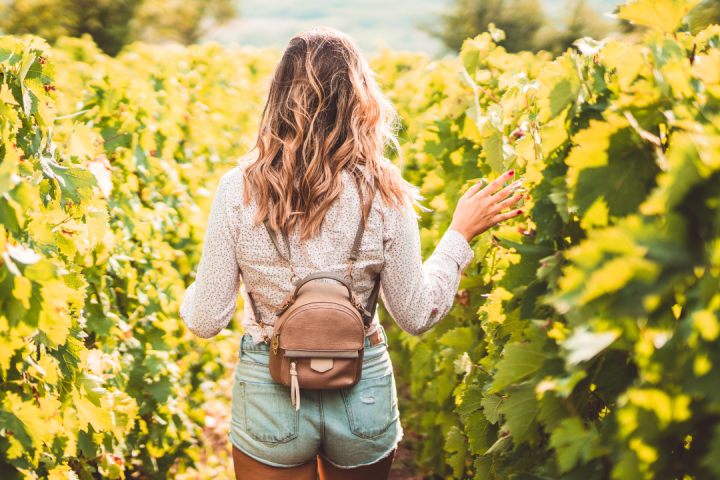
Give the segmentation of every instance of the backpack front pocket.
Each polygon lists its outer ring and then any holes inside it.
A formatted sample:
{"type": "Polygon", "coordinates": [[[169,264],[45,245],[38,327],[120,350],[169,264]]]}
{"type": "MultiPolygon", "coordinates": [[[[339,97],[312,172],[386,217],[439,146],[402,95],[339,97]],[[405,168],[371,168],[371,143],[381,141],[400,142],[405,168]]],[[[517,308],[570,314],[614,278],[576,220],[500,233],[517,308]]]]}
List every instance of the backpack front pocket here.
{"type": "Polygon", "coordinates": [[[242,423],[250,436],[270,447],[290,441],[297,437],[298,425],[298,415],[290,400],[290,388],[274,383],[254,383],[242,382],[240,390],[243,413],[242,423]]]}

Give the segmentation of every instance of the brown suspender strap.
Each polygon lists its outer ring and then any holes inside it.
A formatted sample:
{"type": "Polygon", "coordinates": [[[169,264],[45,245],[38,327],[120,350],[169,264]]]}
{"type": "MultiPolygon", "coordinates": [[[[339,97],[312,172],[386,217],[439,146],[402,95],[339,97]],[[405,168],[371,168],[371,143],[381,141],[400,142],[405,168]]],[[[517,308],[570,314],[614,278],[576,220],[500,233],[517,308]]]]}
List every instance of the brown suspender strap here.
{"type": "Polygon", "coordinates": [[[271,229],[269,225],[269,221],[266,219],[264,223],[265,228],[269,235],[272,243],[275,249],[282,259],[284,259],[288,264],[292,265],[291,259],[291,254],[288,234],[283,230],[281,231],[283,238],[284,242],[288,249],[288,255],[286,258],[280,249],[275,231],[271,229]]]}
{"type": "Polygon", "coordinates": [[[364,233],[365,227],[362,217],[357,230],[349,257],[350,262],[354,263],[357,259],[359,255],[359,251],[364,233]]]}

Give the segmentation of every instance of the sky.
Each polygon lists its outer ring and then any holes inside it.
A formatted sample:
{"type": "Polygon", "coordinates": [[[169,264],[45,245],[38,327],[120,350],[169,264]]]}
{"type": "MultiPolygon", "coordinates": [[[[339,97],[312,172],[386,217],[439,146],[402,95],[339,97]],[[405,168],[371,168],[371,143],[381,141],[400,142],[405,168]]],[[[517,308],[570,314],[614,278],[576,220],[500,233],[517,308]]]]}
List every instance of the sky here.
{"type": "MultiPolygon", "coordinates": [[[[440,41],[418,29],[418,24],[431,22],[446,8],[451,0],[240,0],[241,17],[212,30],[203,40],[214,40],[226,45],[233,44],[273,47],[282,50],[290,39],[298,32],[310,27],[325,26],[337,28],[354,37],[364,51],[372,52],[386,46],[394,50],[423,51],[432,55],[439,55],[445,52],[440,41]]],[[[547,15],[552,18],[561,18],[567,0],[541,0],[547,15]]],[[[599,13],[610,12],[619,0],[586,0],[599,13]]]]}

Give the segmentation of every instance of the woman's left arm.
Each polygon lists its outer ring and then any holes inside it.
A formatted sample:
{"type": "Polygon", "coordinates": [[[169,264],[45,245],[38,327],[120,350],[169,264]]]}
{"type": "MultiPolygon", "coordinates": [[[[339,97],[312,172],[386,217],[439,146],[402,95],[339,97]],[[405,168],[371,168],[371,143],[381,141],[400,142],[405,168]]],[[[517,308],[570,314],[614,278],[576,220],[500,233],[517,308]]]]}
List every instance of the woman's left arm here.
{"type": "Polygon", "coordinates": [[[228,201],[228,196],[232,181],[239,172],[235,169],[222,177],[214,197],[205,235],[202,255],[197,272],[195,282],[187,289],[184,300],[179,312],[181,317],[189,329],[201,338],[209,338],[216,335],[227,326],[235,312],[240,283],[240,273],[235,254],[238,239],[233,227],[234,218],[229,215],[232,211],[228,201]]]}

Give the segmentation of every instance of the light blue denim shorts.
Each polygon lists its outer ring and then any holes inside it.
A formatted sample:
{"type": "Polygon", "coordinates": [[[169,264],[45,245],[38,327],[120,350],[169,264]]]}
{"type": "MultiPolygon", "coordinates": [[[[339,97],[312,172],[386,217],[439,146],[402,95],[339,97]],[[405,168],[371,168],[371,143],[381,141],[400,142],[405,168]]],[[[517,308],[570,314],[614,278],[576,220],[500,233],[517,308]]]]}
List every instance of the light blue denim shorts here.
{"type": "Polygon", "coordinates": [[[232,414],[229,438],[232,444],[247,455],[263,463],[277,467],[293,467],[312,461],[319,454],[339,468],[352,468],[374,463],[386,456],[395,448],[402,436],[398,410],[396,388],[385,335],[381,330],[383,341],[371,347],[367,338],[360,383],[351,388],[331,390],[301,389],[301,407],[298,413],[291,403],[290,389],[274,382],[269,372],[269,348],[265,343],[256,345],[248,334],[242,337],[232,392],[232,414]]]}

